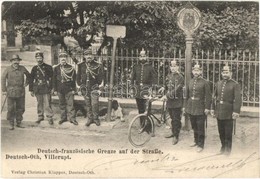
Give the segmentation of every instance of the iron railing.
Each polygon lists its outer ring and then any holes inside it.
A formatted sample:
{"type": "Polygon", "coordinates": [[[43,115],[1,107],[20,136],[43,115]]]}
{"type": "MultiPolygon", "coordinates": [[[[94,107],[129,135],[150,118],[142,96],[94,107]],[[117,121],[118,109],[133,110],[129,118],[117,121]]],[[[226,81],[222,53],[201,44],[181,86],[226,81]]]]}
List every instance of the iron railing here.
{"type": "MultiPolygon", "coordinates": [[[[215,87],[214,84],[221,79],[221,72],[224,65],[228,62],[233,72],[232,78],[240,84],[242,91],[243,106],[259,106],[259,51],[252,52],[247,50],[216,50],[212,51],[196,50],[193,53],[193,58],[192,63],[194,64],[198,61],[202,68],[204,78],[211,82],[213,91],[215,87]]],[[[114,81],[114,97],[131,98],[130,91],[130,78],[133,66],[139,62],[138,56],[139,50],[117,49],[116,54],[115,72],[114,81]]],[[[168,73],[170,61],[174,59],[179,63],[181,72],[184,76],[185,58],[185,51],[180,49],[178,50],[174,50],[170,53],[165,53],[161,51],[153,52],[147,52],[149,55],[149,61],[158,73],[157,84],[162,86],[168,73]]],[[[105,71],[104,82],[108,85],[110,74],[109,76],[111,65],[111,51],[107,50],[104,50],[101,55],[95,57],[98,61],[104,65],[105,71]]],[[[76,58],[80,61],[82,61],[83,57],[81,53],[77,53],[76,58]]],[[[106,89],[103,93],[105,97],[109,94],[106,89]]]]}

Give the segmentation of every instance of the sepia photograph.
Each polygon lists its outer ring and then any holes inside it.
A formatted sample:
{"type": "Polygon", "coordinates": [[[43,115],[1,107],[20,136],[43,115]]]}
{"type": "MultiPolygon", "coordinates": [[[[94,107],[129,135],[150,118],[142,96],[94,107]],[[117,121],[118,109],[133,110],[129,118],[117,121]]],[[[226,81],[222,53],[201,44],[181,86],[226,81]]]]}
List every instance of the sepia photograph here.
{"type": "Polygon", "coordinates": [[[160,0],[142,1],[15,1],[8,0],[1,3],[1,159],[0,178],[233,178],[260,178],[259,132],[259,1],[164,1],[160,0]]]}

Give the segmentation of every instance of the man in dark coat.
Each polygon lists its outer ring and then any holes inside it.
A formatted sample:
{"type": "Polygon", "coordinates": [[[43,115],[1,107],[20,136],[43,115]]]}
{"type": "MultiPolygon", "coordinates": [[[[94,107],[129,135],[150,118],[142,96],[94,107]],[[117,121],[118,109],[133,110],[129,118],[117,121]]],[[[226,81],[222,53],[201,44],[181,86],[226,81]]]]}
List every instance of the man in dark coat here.
{"type": "Polygon", "coordinates": [[[224,79],[218,82],[217,82],[215,87],[214,98],[213,109],[211,112],[213,116],[217,118],[218,127],[219,135],[221,143],[221,147],[220,154],[223,154],[228,155],[231,153],[232,145],[232,135],[234,119],[235,121],[239,116],[242,101],[241,97],[241,93],[240,86],[237,82],[232,79],[231,80],[232,74],[232,73],[227,64],[223,67],[222,74],[222,78],[224,79]]]}
{"type": "Polygon", "coordinates": [[[49,65],[43,62],[44,57],[42,52],[36,52],[35,57],[37,61],[38,64],[33,67],[31,73],[31,82],[29,86],[29,90],[31,93],[32,97],[36,96],[37,102],[37,106],[38,120],[35,122],[39,124],[40,122],[44,120],[44,111],[46,114],[46,118],[47,116],[50,125],[54,124],[53,123],[53,111],[52,111],[50,102],[52,86],[53,71],[52,66],[49,65]]]}
{"type": "Polygon", "coordinates": [[[67,53],[63,52],[62,51],[59,55],[60,64],[54,67],[53,76],[53,91],[54,95],[58,95],[59,99],[59,104],[61,112],[61,119],[59,122],[60,125],[68,120],[75,125],[78,125],[78,122],[76,120],[74,105],[74,96],[76,89],[76,74],[75,70],[71,65],[67,63],[67,53]]]}
{"type": "Polygon", "coordinates": [[[192,128],[194,132],[194,142],[195,143],[190,146],[193,147],[197,146],[197,152],[199,152],[203,151],[204,147],[205,135],[205,123],[208,113],[209,115],[211,104],[211,94],[209,82],[204,79],[201,77],[202,73],[202,69],[200,68],[199,64],[197,64],[192,68],[193,78],[189,83],[187,91],[187,95],[185,107],[185,111],[189,116],[191,123],[192,128]]]}
{"type": "Polygon", "coordinates": [[[183,105],[183,95],[184,79],[183,75],[179,72],[179,67],[176,62],[177,61],[173,60],[170,67],[171,73],[168,74],[166,78],[165,87],[162,87],[158,92],[160,93],[165,91],[163,90],[167,90],[166,96],[167,98],[166,106],[168,110],[170,116],[172,120],[171,123],[172,129],[172,133],[168,136],[165,137],[168,138],[174,137],[173,138],[172,144],[175,145],[178,143],[179,139],[179,135],[181,127],[181,117],[183,105]]]}
{"type": "Polygon", "coordinates": [[[13,55],[11,60],[11,66],[7,67],[3,73],[1,79],[2,93],[3,95],[7,95],[7,120],[9,120],[10,124],[10,130],[14,130],[14,119],[16,119],[17,127],[24,128],[20,125],[23,119],[23,114],[25,111],[25,86],[29,85],[30,79],[30,74],[27,69],[23,66],[19,65],[19,64],[22,59],[17,55],[13,55]],[[26,82],[25,79],[25,75],[26,77],[26,82]]]}
{"type": "Polygon", "coordinates": [[[85,100],[87,110],[87,114],[88,120],[86,124],[87,127],[94,123],[98,126],[100,126],[100,121],[98,117],[99,109],[99,102],[100,88],[102,88],[103,84],[103,78],[104,70],[102,64],[96,62],[92,53],[92,49],[90,48],[84,51],[84,57],[86,61],[79,64],[78,66],[77,79],[77,83],[80,87],[80,93],[79,91],[80,96],[82,94],[85,100]]]}
{"type": "MultiPolygon", "coordinates": [[[[147,58],[146,53],[143,49],[141,50],[139,60],[140,58],[140,63],[135,66],[134,66],[131,78],[131,82],[132,88],[131,93],[133,93],[136,99],[136,101],[138,109],[139,114],[145,113],[147,100],[145,97],[146,96],[151,92],[151,89],[154,84],[157,84],[157,75],[153,67],[148,61],[148,56],[147,58]]],[[[141,127],[140,132],[142,132],[145,130],[144,125],[145,119],[141,119],[141,127]]]]}

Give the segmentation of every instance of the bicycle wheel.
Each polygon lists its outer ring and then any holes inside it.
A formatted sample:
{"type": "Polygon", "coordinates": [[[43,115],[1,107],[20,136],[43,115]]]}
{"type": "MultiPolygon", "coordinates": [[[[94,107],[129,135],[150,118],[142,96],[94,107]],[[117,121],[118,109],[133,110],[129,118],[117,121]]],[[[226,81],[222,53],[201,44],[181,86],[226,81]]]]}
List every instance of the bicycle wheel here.
{"type": "Polygon", "coordinates": [[[128,131],[128,137],[129,141],[133,146],[138,147],[144,146],[151,138],[153,132],[154,134],[154,124],[151,118],[149,117],[145,114],[138,114],[131,122],[128,131]],[[141,125],[141,119],[145,121],[143,125],[141,125]],[[140,130],[141,130],[143,131],[141,133],[140,130]],[[141,129],[145,129],[143,130],[141,129]]]}

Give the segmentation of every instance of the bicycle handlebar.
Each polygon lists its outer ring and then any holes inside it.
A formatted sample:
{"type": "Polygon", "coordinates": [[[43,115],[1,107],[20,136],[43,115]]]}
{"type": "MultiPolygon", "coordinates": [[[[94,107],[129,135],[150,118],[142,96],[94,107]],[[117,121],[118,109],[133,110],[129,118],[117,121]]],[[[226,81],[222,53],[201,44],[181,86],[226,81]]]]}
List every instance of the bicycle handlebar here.
{"type": "MultiPolygon", "coordinates": [[[[146,99],[147,99],[151,101],[161,100],[162,96],[160,95],[154,96],[150,95],[146,97],[143,98],[146,99]]],[[[163,101],[163,100],[162,99],[162,101],[163,101]]]]}

